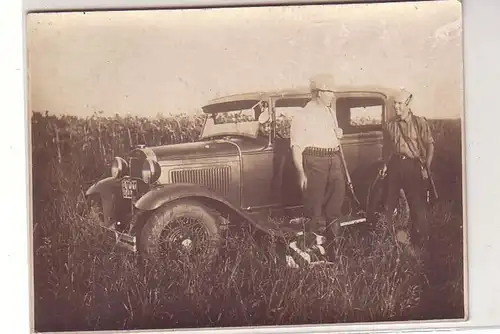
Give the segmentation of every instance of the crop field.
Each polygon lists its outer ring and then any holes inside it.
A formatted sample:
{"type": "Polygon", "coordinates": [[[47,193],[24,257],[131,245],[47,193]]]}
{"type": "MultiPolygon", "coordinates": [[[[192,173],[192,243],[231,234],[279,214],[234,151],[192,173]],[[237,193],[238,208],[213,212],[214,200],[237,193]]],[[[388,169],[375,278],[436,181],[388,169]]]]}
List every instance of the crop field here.
{"type": "MultiPolygon", "coordinates": [[[[195,269],[179,270],[166,264],[143,273],[137,269],[135,255],[117,250],[110,235],[95,226],[86,206],[84,192],[95,181],[109,174],[109,163],[114,156],[124,154],[133,146],[139,144],[154,145],[195,141],[203,123],[202,118],[183,115],[173,117],[141,118],[103,117],[99,115],[86,119],[66,116],[58,117],[35,113],[32,118],[33,245],[35,330],[41,331],[102,330],[263,325],[282,325],[453,318],[463,318],[463,244],[461,128],[460,120],[430,120],[437,145],[433,169],[440,200],[432,206],[433,273],[424,277],[418,260],[397,243],[382,221],[374,232],[363,233],[353,226],[346,231],[340,244],[335,245],[333,264],[309,269],[291,269],[272,259],[272,245],[263,248],[255,242],[251,233],[245,231],[227,239],[227,247],[235,251],[212,268],[208,276],[195,269]]],[[[280,125],[283,134],[289,130],[284,120],[280,125]]]]}

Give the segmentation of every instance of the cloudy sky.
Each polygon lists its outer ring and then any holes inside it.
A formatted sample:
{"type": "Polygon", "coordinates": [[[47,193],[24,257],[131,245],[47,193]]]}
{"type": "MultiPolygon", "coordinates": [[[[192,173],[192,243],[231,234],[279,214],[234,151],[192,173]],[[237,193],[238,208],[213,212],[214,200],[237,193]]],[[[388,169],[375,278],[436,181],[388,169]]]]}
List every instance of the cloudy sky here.
{"type": "Polygon", "coordinates": [[[415,93],[414,108],[416,113],[432,117],[457,117],[463,114],[461,6],[458,1],[351,5],[338,5],[217,9],[31,14],[28,23],[28,41],[31,106],[32,111],[48,111],[53,114],[91,115],[96,111],[112,114],[153,116],[159,113],[166,115],[181,112],[196,112],[203,103],[220,95],[306,85],[311,74],[332,73],[339,84],[377,85],[407,88],[415,93]]]}

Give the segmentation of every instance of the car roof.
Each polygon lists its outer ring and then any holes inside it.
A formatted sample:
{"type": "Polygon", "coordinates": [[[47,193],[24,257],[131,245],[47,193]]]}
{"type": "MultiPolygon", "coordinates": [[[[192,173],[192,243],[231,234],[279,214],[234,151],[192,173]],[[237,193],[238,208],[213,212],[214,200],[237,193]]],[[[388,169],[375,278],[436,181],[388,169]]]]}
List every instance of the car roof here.
{"type": "MultiPolygon", "coordinates": [[[[278,90],[242,93],[223,96],[211,100],[201,108],[204,112],[209,113],[213,112],[220,107],[222,107],[234,110],[251,108],[260,101],[270,98],[310,98],[311,94],[308,87],[302,87],[298,88],[293,88],[278,90]]],[[[395,95],[398,90],[393,88],[377,86],[341,86],[336,89],[336,94],[340,96],[347,95],[352,93],[381,94],[387,97],[395,95]]]]}

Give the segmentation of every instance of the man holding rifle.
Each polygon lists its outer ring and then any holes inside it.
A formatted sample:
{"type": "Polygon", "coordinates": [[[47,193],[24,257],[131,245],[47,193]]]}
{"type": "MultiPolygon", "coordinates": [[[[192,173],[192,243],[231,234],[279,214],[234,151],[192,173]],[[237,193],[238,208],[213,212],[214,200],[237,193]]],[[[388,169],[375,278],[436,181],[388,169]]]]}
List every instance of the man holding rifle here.
{"type": "Polygon", "coordinates": [[[310,220],[307,227],[311,230],[321,233],[325,231],[327,225],[331,224],[333,233],[338,234],[340,227],[339,219],[346,190],[346,177],[344,173],[340,148],[340,140],[343,135],[342,129],[338,127],[336,120],[334,85],[333,78],[328,75],[319,75],[311,79],[310,86],[313,97],[300,113],[294,116],[291,123],[290,136],[294,162],[299,174],[299,181],[304,194],[304,206],[306,215],[310,220]]]}
{"type": "Polygon", "coordinates": [[[403,89],[394,97],[395,118],[387,123],[385,129],[384,159],[385,163],[381,171],[382,178],[387,176],[387,196],[385,200],[385,215],[389,222],[391,221],[395,210],[400,192],[400,188],[404,190],[409,205],[411,221],[410,236],[412,244],[415,248],[427,248],[429,235],[429,225],[427,217],[427,205],[426,200],[427,184],[431,184],[434,190],[433,195],[437,197],[430,172],[430,168],[434,153],[434,142],[429,125],[425,118],[414,115],[410,108],[412,100],[412,94],[403,89]]]}

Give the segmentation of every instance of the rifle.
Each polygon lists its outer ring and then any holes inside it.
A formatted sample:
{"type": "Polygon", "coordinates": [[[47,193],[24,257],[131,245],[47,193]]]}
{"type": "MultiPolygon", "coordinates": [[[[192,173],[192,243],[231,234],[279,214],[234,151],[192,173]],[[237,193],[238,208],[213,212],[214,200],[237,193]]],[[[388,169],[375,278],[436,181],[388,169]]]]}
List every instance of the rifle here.
{"type": "MultiPolygon", "coordinates": [[[[427,164],[424,164],[424,168],[425,168],[428,174],[429,180],[429,182],[431,186],[435,200],[437,200],[439,199],[436,187],[431,173],[430,172],[430,171],[426,165],[427,164]]],[[[429,199],[428,200],[429,202],[429,199]]]]}
{"type": "MultiPolygon", "coordinates": [[[[426,163],[421,161],[422,166],[427,174],[428,179],[431,187],[432,189],[433,195],[436,201],[439,198],[432,174],[426,163]]],[[[416,119],[416,116],[412,114],[412,118],[413,122],[417,125],[417,138],[419,143],[419,147],[423,147],[423,144],[420,131],[421,130],[418,126],[418,123],[416,119]]]]}
{"type": "MultiPolygon", "coordinates": [[[[356,195],[348,169],[345,158],[342,146],[340,143],[340,138],[339,140],[339,149],[341,157],[342,164],[344,168],[345,176],[346,174],[347,185],[359,209],[363,208],[362,207],[361,204],[356,195]]],[[[339,128],[338,121],[335,114],[334,116],[330,110],[332,109],[328,108],[332,119],[336,128],[339,128]]]]}
{"type": "MultiPolygon", "coordinates": [[[[433,179],[432,174],[425,161],[422,161],[421,154],[416,154],[415,153],[406,135],[403,131],[399,122],[398,121],[398,126],[401,134],[407,145],[413,154],[417,156],[421,166],[426,174],[424,177],[426,176],[432,189],[433,195],[436,200],[439,198],[435,184],[433,179]]],[[[419,148],[423,147],[419,126],[416,130],[417,132],[417,136],[419,148]]],[[[417,119],[416,121],[416,116],[412,114],[412,122],[418,125],[417,119]]],[[[428,194],[427,196],[427,202],[429,202],[428,194]]],[[[420,149],[419,152],[420,153],[420,149]]]]}

